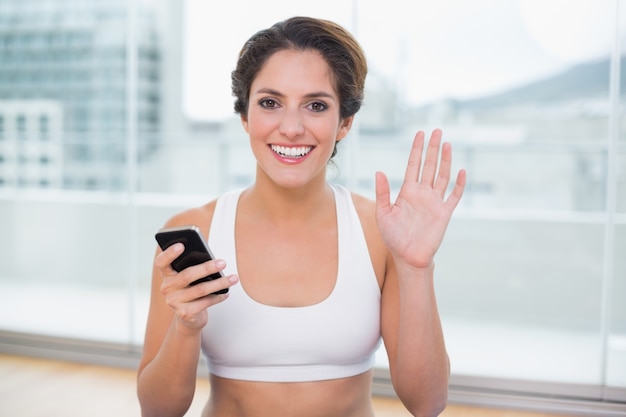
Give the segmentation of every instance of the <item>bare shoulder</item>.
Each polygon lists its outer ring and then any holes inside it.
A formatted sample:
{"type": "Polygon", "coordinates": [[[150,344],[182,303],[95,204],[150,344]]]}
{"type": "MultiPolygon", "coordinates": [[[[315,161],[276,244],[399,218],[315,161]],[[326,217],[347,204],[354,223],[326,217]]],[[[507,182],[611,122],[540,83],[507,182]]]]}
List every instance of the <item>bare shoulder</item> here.
{"type": "Polygon", "coordinates": [[[375,231],[377,232],[376,216],[375,212],[376,210],[375,203],[376,202],[360,194],[351,191],[351,196],[356,210],[363,227],[366,232],[370,232],[371,227],[372,228],[376,229],[375,231]]]}
{"type": "Polygon", "coordinates": [[[380,286],[382,287],[386,273],[388,255],[386,246],[379,232],[376,216],[376,205],[375,201],[357,193],[351,192],[352,199],[364,232],[370,255],[380,286]]]}
{"type": "Polygon", "coordinates": [[[165,227],[171,227],[187,225],[195,225],[200,228],[205,238],[209,235],[208,234],[215,209],[217,200],[216,199],[199,206],[189,208],[174,215],[168,219],[164,226],[165,227]]]}

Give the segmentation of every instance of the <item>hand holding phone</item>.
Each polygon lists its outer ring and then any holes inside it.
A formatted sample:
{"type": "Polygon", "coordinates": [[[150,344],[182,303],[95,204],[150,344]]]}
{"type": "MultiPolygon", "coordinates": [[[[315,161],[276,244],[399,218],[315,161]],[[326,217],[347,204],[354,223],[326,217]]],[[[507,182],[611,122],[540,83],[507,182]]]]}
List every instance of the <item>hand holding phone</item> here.
{"type": "MultiPolygon", "coordinates": [[[[163,251],[175,243],[182,243],[184,246],[184,252],[170,264],[175,271],[179,272],[188,267],[206,262],[215,258],[205,241],[198,227],[193,225],[176,227],[162,228],[156,233],[155,238],[163,251]]],[[[220,271],[194,281],[189,285],[195,285],[199,283],[221,278],[225,275],[220,271]]],[[[229,289],[225,288],[212,294],[223,294],[228,293],[229,289]]]]}

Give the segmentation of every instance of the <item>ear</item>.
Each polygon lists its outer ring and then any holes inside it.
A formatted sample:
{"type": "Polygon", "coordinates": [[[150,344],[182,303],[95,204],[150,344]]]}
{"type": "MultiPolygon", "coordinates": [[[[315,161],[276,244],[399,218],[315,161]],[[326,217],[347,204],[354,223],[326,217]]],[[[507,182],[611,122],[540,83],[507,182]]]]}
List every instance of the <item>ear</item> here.
{"type": "Polygon", "coordinates": [[[353,115],[351,116],[346,118],[341,121],[337,135],[336,140],[338,142],[344,138],[346,137],[350,130],[355,116],[353,115]]]}
{"type": "Polygon", "coordinates": [[[249,133],[248,123],[247,118],[247,116],[241,115],[240,118],[241,122],[243,127],[247,134],[248,133],[249,133]]]}

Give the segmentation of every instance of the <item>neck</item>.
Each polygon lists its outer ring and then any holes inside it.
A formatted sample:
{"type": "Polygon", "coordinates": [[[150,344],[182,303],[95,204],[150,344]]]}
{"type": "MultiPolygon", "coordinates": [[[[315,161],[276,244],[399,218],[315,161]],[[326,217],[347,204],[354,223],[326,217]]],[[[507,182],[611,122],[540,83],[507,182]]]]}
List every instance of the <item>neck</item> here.
{"type": "Polygon", "coordinates": [[[334,213],[334,196],[331,188],[323,177],[310,182],[304,186],[295,188],[288,188],[282,187],[271,181],[264,181],[257,177],[257,181],[241,195],[241,201],[251,212],[256,218],[262,217],[267,220],[283,224],[291,222],[301,222],[305,221],[309,223],[313,220],[328,213],[325,209],[332,208],[334,213]]]}

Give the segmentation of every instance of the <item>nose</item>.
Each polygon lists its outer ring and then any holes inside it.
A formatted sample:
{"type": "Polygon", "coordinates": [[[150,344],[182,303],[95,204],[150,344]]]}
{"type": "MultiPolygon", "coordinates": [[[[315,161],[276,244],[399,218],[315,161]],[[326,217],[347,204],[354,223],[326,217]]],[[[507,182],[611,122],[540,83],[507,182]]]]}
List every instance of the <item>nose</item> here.
{"type": "Polygon", "coordinates": [[[288,109],[284,112],[280,123],[279,130],[280,133],[290,139],[297,137],[304,133],[304,127],[303,123],[299,109],[288,109]]]}

